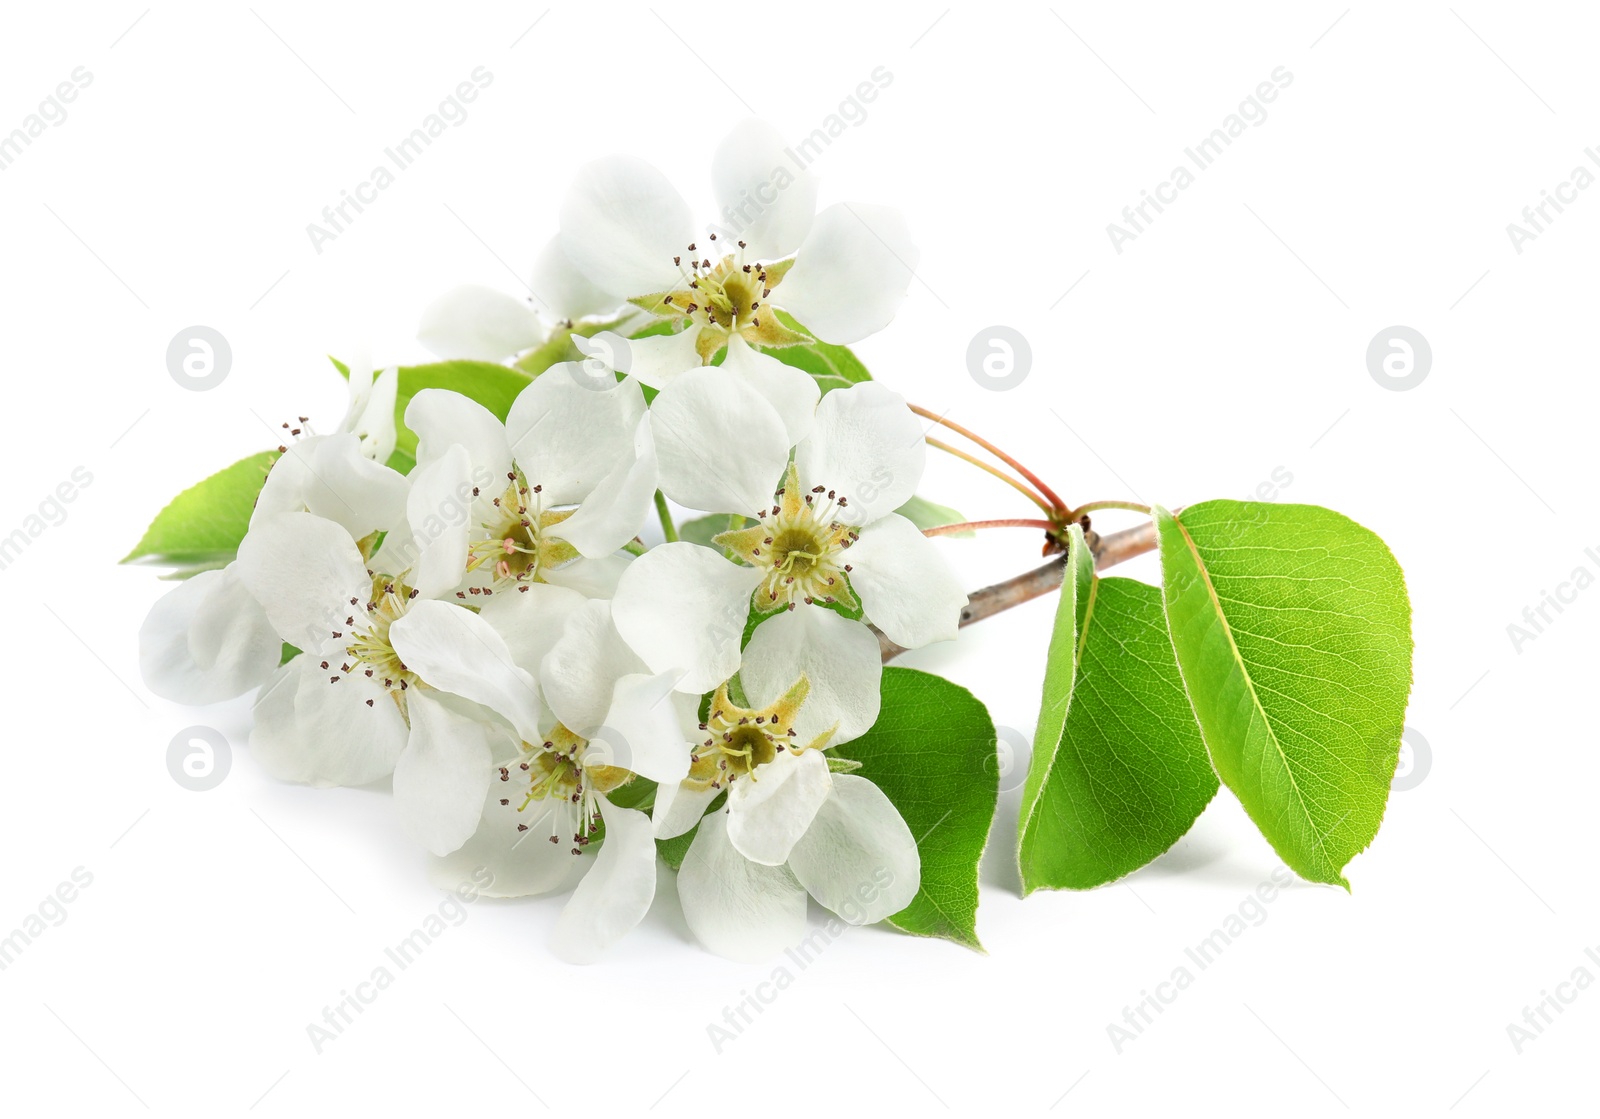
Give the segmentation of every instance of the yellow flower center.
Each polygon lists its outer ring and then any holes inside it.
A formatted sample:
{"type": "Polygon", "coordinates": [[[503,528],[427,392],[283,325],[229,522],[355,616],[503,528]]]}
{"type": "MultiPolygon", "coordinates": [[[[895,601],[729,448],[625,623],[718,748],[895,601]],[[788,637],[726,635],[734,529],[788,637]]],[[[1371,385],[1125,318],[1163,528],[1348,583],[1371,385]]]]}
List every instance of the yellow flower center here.
{"type": "Polygon", "coordinates": [[[575,509],[547,510],[543,508],[541,486],[529,484],[519,472],[514,471],[507,474],[508,485],[502,494],[493,500],[493,512],[478,525],[469,547],[467,569],[469,573],[488,567],[494,586],[498,588],[544,581],[544,573],[577,558],[578,552],[572,545],[548,534],[549,529],[571,516],[575,509]]]}
{"type": "Polygon", "coordinates": [[[699,727],[707,736],[694,748],[686,784],[703,789],[720,789],[739,779],[759,780],[759,770],[784,752],[799,754],[811,749],[826,749],[831,729],[809,743],[798,740],[794,723],[809,693],[809,680],[803,674],[777,701],[757,710],[736,705],[730,698],[726,684],[719,687],[713,697],[708,720],[699,727]]]}
{"type": "Polygon", "coordinates": [[[702,362],[707,363],[736,334],[754,346],[783,346],[812,341],[809,335],[782,322],[768,300],[793,263],[793,258],[772,262],[746,261],[746,243],[740,240],[735,251],[716,258],[690,243],[687,258],[681,254],[672,259],[682,275],[683,285],[677,289],[631,299],[631,303],[672,321],[679,328],[700,327],[696,348],[702,362]]]}
{"type": "Polygon", "coordinates": [[[758,515],[756,525],[720,534],[713,541],[758,569],[763,575],[752,597],[755,609],[766,612],[792,607],[797,603],[838,603],[852,609],[857,605],[847,579],[852,566],[844,561],[844,554],[859,536],[855,528],[842,520],[849,503],[843,496],[817,485],[808,493],[801,493],[795,467],[791,465],[775,504],[758,515]]]}
{"type": "MultiPolygon", "coordinates": [[[[550,843],[560,843],[563,835],[570,836],[572,854],[578,855],[590,842],[599,820],[599,798],[632,781],[636,775],[625,768],[604,764],[602,759],[587,760],[589,741],[558,723],[542,743],[521,743],[523,758],[516,766],[529,782],[517,810],[520,814],[536,802],[552,802],[550,843]]],[[[512,766],[500,767],[499,780],[508,784],[512,779],[512,766]]],[[[517,832],[528,832],[530,824],[518,822],[517,832]]],[[[508,795],[499,802],[508,807],[512,801],[508,795]]]]}
{"type": "Polygon", "coordinates": [[[373,578],[371,596],[365,604],[354,598],[349,601],[350,612],[343,620],[343,628],[332,632],[334,638],[347,640],[344,651],[348,658],[335,668],[329,660],[322,660],[320,667],[331,672],[330,682],[335,683],[358,672],[388,690],[402,711],[406,709],[402,693],[420,682],[418,676],[406,666],[394,649],[390,640],[390,628],[395,621],[404,615],[410,603],[420,593],[399,579],[369,572],[373,578]]]}

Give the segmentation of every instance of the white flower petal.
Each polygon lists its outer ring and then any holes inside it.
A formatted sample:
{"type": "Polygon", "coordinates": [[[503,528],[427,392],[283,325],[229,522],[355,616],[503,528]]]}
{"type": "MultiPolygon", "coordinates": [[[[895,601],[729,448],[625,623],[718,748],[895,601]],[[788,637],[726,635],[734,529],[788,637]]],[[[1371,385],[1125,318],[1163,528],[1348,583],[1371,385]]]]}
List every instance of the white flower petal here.
{"type": "Polygon", "coordinates": [[[396,448],[397,436],[395,413],[398,391],[398,366],[390,366],[373,378],[369,370],[358,371],[352,366],[349,371],[350,404],[339,431],[357,435],[363,456],[378,464],[385,464],[396,448]]]}
{"type": "Polygon", "coordinates": [[[624,299],[668,289],[680,279],[673,255],[682,255],[694,237],[690,211],[686,203],[661,172],[643,160],[627,156],[611,156],[580,167],[561,207],[559,245],[569,260],[598,288],[624,299]]]}
{"type": "Polygon", "coordinates": [[[969,600],[955,573],[934,544],[908,520],[894,513],[866,526],[848,553],[852,562],[851,585],[860,598],[867,618],[892,640],[907,648],[917,648],[935,641],[953,639],[958,633],[961,612],[969,600]]]}
{"type": "Polygon", "coordinates": [[[382,689],[361,676],[346,676],[334,684],[311,656],[301,655],[279,670],[261,692],[254,705],[250,750],[264,770],[278,779],[323,787],[364,785],[390,774],[407,738],[406,723],[394,702],[382,689]],[[373,707],[366,707],[365,699],[373,699],[373,707]]]}
{"type": "Polygon", "coordinates": [[[586,597],[608,598],[613,595],[622,575],[627,569],[631,561],[631,557],[619,554],[595,558],[582,558],[542,573],[544,579],[550,584],[574,590],[586,597]]]}
{"type": "Polygon", "coordinates": [[[776,701],[805,673],[809,681],[809,693],[795,721],[796,737],[805,744],[832,729],[831,746],[858,738],[874,724],[879,714],[882,665],[879,641],[866,626],[822,607],[801,605],[764,620],[753,633],[743,653],[739,679],[752,706],[760,708],[776,701]]]}
{"type": "Polygon", "coordinates": [[[722,367],[744,378],[764,396],[784,422],[788,444],[795,445],[811,431],[815,413],[821,394],[817,381],[810,375],[752,347],[741,336],[735,335],[730,340],[722,367]]]}
{"type": "Polygon", "coordinates": [[[288,512],[308,511],[343,526],[354,539],[394,527],[402,517],[407,489],[405,477],[367,457],[356,434],[343,433],[329,436],[312,436],[290,445],[269,471],[252,513],[252,525],[266,516],[288,512]]]}
{"type": "Polygon", "coordinates": [[[493,628],[504,640],[515,664],[537,679],[541,662],[561,638],[569,618],[589,600],[583,595],[569,588],[530,582],[513,591],[503,591],[480,599],[479,617],[493,628]]]}
{"type": "Polygon", "coordinates": [[[602,801],[601,810],[605,825],[605,838],[597,857],[562,912],[552,933],[551,948],[559,957],[573,963],[592,963],[643,919],[653,900],[656,882],[656,851],[649,818],[643,812],[620,808],[602,801]]]}
{"type": "Polygon", "coordinates": [[[475,480],[482,486],[502,483],[511,468],[511,451],[504,424],[480,404],[459,392],[441,389],[423,389],[413,397],[405,412],[405,423],[417,436],[416,462],[421,465],[434,461],[456,443],[467,449],[472,463],[487,477],[475,480]]]}
{"type": "Polygon", "coordinates": [[[563,250],[558,236],[552,238],[536,258],[529,286],[554,320],[571,320],[593,316],[609,315],[618,311],[623,300],[602,290],[574,266],[563,250]]]}
{"type": "Polygon", "coordinates": [[[452,854],[432,861],[430,878],[447,889],[469,881],[479,886],[481,896],[505,898],[554,893],[566,888],[590,863],[570,853],[571,840],[565,814],[552,811],[558,806],[550,800],[535,800],[519,812],[527,787],[520,793],[514,784],[493,779],[483,802],[480,824],[471,838],[452,854]],[[559,843],[548,841],[559,832],[559,843]]]}
{"type": "Polygon", "coordinates": [[[791,853],[788,866],[815,900],[853,925],[875,923],[903,910],[913,900],[920,886],[920,857],[914,838],[898,811],[875,784],[863,777],[845,774],[835,776],[833,793],[791,853]]]}
{"type": "Polygon", "coordinates": [[[560,633],[535,671],[548,707],[561,723],[581,735],[603,724],[616,683],[626,675],[647,672],[646,666],[621,637],[612,621],[610,602],[593,599],[573,609],[560,633]]]}
{"type": "Polygon", "coordinates": [[[659,389],[681,374],[702,365],[696,344],[703,327],[693,324],[687,328],[674,333],[629,339],[610,331],[601,332],[588,339],[574,334],[573,342],[583,353],[617,371],[630,375],[644,385],[659,389]]]}
{"type": "Polygon", "coordinates": [[[407,521],[411,531],[411,553],[407,558],[407,582],[425,598],[437,598],[456,588],[465,579],[472,504],[471,462],[466,446],[454,443],[425,464],[420,464],[410,473],[411,489],[407,499],[407,521]]]}
{"type": "Polygon", "coordinates": [[[509,412],[505,427],[514,455],[530,485],[540,485],[545,507],[582,501],[620,463],[634,459],[635,435],[646,406],[639,385],[629,379],[601,391],[585,383],[582,372],[573,372],[574,363],[561,363],[546,370],[518,395],[509,412]]]}
{"type": "Polygon", "coordinates": [[[282,643],[263,610],[242,583],[234,564],[220,570],[203,572],[183,581],[156,601],[139,631],[140,671],[148,689],[166,700],[199,706],[234,698],[267,682],[278,667],[282,643]]]}
{"type": "Polygon", "coordinates": [[[258,519],[240,544],[236,564],[240,580],[264,609],[276,632],[286,641],[307,652],[339,640],[332,635],[343,630],[351,599],[365,604],[373,586],[360,553],[348,532],[337,524],[309,513],[289,512],[258,519]]]}
{"type": "Polygon", "coordinates": [[[727,231],[718,229],[728,242],[744,241],[748,260],[772,261],[790,255],[802,244],[815,216],[818,182],[808,170],[796,167],[781,133],[764,121],[748,119],[735,126],[720,144],[713,159],[712,173],[719,213],[727,231]]]}
{"type": "Polygon", "coordinates": [[[727,836],[727,814],[721,811],[704,817],[676,880],[686,922],[698,940],[710,950],[735,961],[755,963],[762,962],[801,939],[805,932],[806,893],[786,866],[768,866],[748,860],[735,849],[727,836]]]}
{"type": "Polygon", "coordinates": [[[732,371],[719,367],[704,367],[680,375],[659,392],[650,409],[661,488],[666,495],[685,507],[712,513],[737,513],[748,516],[769,506],[788,463],[789,444],[784,421],[759,390],[732,371]]]}
{"type": "Polygon", "coordinates": [[[611,555],[639,533],[652,508],[657,479],[657,465],[649,421],[641,418],[635,434],[635,457],[630,461],[620,461],[583,501],[572,515],[550,528],[550,535],[570,542],[586,557],[599,558],[611,555]]]}
{"type": "Polygon", "coordinates": [[[721,791],[715,788],[696,788],[680,784],[667,783],[659,786],[652,814],[655,834],[658,839],[670,839],[683,834],[699,823],[707,808],[721,791]]]}
{"type": "Polygon", "coordinates": [[[422,345],[441,358],[498,362],[543,343],[548,332],[537,313],[526,301],[486,286],[464,285],[453,289],[434,300],[423,312],[417,336],[422,345]]]}
{"type": "Polygon", "coordinates": [[[481,723],[457,715],[419,689],[408,695],[409,742],[394,764],[393,793],[396,805],[408,834],[435,855],[444,855],[459,848],[477,831],[492,775],[491,731],[481,723]]]}
{"type": "Polygon", "coordinates": [[[582,732],[589,742],[584,754],[585,765],[603,764],[627,769],[645,778],[671,787],[688,774],[692,746],[681,716],[683,703],[698,706],[698,698],[674,691],[675,676],[628,674],[617,680],[602,725],[595,730],[582,732]]]}
{"type": "Polygon", "coordinates": [[[731,676],[739,664],[739,648],[752,594],[760,575],[753,569],[731,563],[716,551],[684,541],[660,545],[631,562],[619,583],[612,604],[613,621],[620,635],[654,673],[679,673],[678,690],[699,694],[710,690],[731,676]]]}
{"type": "Polygon", "coordinates": [[[739,778],[729,785],[728,837],[743,856],[768,866],[785,863],[794,844],[802,837],[831,790],[831,775],[821,750],[808,750],[802,753],[784,752],[755,770],[754,777],[739,778]]]}
{"type": "Polygon", "coordinates": [[[390,643],[403,662],[427,684],[483,705],[508,720],[526,742],[540,742],[538,699],[533,679],[514,662],[507,644],[489,624],[467,608],[437,601],[419,600],[389,626],[390,643]]]}
{"type": "Polygon", "coordinates": [[[897,509],[912,497],[923,473],[926,451],[923,426],[902,397],[876,382],[867,382],[828,393],[817,407],[812,432],[797,448],[795,459],[801,482],[808,488],[820,484],[845,496],[849,502],[840,519],[860,527],[897,509]]]}
{"type": "Polygon", "coordinates": [[[907,291],[920,256],[900,211],[888,207],[839,203],[822,210],[797,253],[795,263],[774,293],[773,299],[816,336],[836,344],[851,344],[888,326],[907,291]]]}

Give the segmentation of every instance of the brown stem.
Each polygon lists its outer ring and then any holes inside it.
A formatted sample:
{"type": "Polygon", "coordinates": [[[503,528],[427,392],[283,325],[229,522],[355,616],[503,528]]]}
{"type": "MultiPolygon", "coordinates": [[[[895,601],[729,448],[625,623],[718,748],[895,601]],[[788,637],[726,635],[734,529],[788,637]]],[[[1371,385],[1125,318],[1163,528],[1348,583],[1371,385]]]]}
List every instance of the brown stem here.
{"type": "Polygon", "coordinates": [[[963,436],[993,454],[1015,470],[1038,490],[1041,495],[1053,504],[1054,508],[1065,512],[1068,506],[1050,487],[1018,461],[995,445],[972,431],[926,408],[913,404],[907,404],[912,412],[943,426],[963,436]]]}
{"type": "MultiPolygon", "coordinates": [[[[1062,581],[1064,569],[1064,555],[1033,570],[975,592],[970,596],[968,606],[962,611],[960,625],[964,627],[1058,589],[1062,581]]],[[[1157,540],[1154,523],[1147,522],[1135,527],[1092,539],[1090,546],[1094,554],[1096,570],[1102,570],[1155,549],[1157,540]]],[[[886,663],[907,650],[878,632],[882,660],[886,663]]]]}
{"type": "Polygon", "coordinates": [[[938,439],[929,436],[924,440],[928,445],[952,455],[988,473],[1011,486],[1020,492],[1047,514],[1055,511],[1046,500],[1023,483],[972,455],[938,439]]]}
{"type": "Polygon", "coordinates": [[[961,522],[941,525],[922,530],[925,536],[951,535],[983,528],[996,528],[1003,527],[1041,529],[1048,533],[1059,531],[1059,525],[1049,520],[1018,518],[1008,518],[961,522]]]}

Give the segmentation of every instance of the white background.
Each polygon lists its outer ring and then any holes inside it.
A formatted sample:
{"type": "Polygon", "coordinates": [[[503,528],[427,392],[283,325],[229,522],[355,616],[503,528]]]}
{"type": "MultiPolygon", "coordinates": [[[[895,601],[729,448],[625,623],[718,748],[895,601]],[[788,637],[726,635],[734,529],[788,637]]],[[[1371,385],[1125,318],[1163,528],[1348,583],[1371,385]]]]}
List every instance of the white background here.
{"type": "MultiPolygon", "coordinates": [[[[1576,1106],[1600,1025],[1600,991],[1587,990],[1519,1056],[1505,1029],[1600,946],[1593,872],[1595,622],[1600,592],[1584,592],[1519,652],[1506,627],[1593,557],[1594,257],[1600,190],[1588,190],[1518,255],[1505,229],[1600,143],[1589,13],[1574,7],[1263,5],[1259,7],[808,4],[780,14],[757,7],[302,5],[266,0],[259,5],[9,5],[0,32],[0,133],[15,127],[79,65],[94,81],[0,177],[0,299],[5,326],[2,536],[81,465],[94,481],[0,578],[5,634],[6,765],[0,787],[0,932],[21,922],[80,865],[94,880],[0,977],[1,1093],[9,1113],[325,1114],[384,1110],[813,1111],[1162,1113],[1199,1103],[1235,1114],[1477,1114],[1576,1106]],[[774,970],[726,964],[691,943],[666,876],[654,913],[608,962],[582,970],[554,962],[543,945],[559,902],[478,903],[319,1056],[305,1032],[440,903],[379,790],[314,791],[267,781],[250,761],[244,701],[192,712],[155,699],[138,680],[135,630],[163,583],[115,563],[177,489],[279,438],[269,428],[300,413],[337,423],[344,390],[322,356],[368,350],[380,362],[418,360],[417,313],[437,292],[469,280],[520,293],[575,162],[617,149],[651,158],[697,200],[708,198],[708,158],[726,126],[754,111],[799,141],[882,65],[894,81],[817,162],[825,199],[892,202],[906,210],[923,248],[918,278],[892,328],[857,347],[881,380],[1009,447],[1075,501],[1129,496],[1171,505],[1251,493],[1280,466],[1294,479],[1277,497],[1339,508],[1383,535],[1405,566],[1415,610],[1416,678],[1408,722],[1433,755],[1421,783],[1394,794],[1377,843],[1347,868],[1354,892],[1294,887],[1119,1054],[1106,1032],[1272,873],[1276,860],[1225,791],[1176,849],[1120,886],[1019,900],[1009,854],[1017,793],[1003,796],[979,918],[988,956],[870,928],[842,936],[719,1053],[706,1032],[774,970]],[[494,76],[469,113],[319,255],[304,232],[479,65],[494,76]],[[1105,229],[1280,65],[1294,75],[1269,112],[1119,255],[1105,229]],[[234,350],[230,376],[208,393],[177,386],[164,364],[169,340],[195,323],[222,330],[234,350]],[[168,740],[198,722],[234,743],[233,770],[216,790],[190,793],[167,775],[168,740]],[[1019,388],[995,393],[968,376],[967,344],[994,323],[1024,332],[1034,363],[1019,388]],[[1368,341],[1398,323],[1430,339],[1434,365],[1419,388],[1390,392],[1367,373],[1368,341]]],[[[943,672],[976,691],[1001,725],[1032,734],[1052,602],[990,620],[902,663],[943,672]]],[[[922,492],[980,518],[1029,514],[1019,497],[947,460],[933,464],[922,492]]],[[[974,588],[1037,563],[1036,537],[1011,531],[945,545],[974,588]]]]}

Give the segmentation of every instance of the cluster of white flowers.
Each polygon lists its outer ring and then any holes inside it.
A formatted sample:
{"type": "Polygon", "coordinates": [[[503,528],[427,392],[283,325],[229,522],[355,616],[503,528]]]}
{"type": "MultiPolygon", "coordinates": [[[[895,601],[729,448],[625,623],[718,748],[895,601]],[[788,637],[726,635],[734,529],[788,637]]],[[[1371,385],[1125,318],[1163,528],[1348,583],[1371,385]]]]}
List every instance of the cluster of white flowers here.
{"type": "Polygon", "coordinates": [[[880,714],[880,631],[904,647],[954,637],[967,595],[932,543],[896,510],[912,497],[923,471],[924,429],[901,397],[874,381],[820,393],[817,379],[761,351],[805,340],[850,343],[886,325],[907,288],[916,253],[895,214],[846,204],[815,212],[816,187],[805,171],[772,180],[787,165],[774,130],[751,121],[720,146],[712,170],[720,207],[738,230],[695,236],[686,204],[653,167],[618,157],[582,168],[535,281],[552,315],[482,288],[457,289],[427,311],[421,338],[441,356],[508,361],[546,341],[554,327],[605,321],[616,331],[571,334],[589,358],[551,365],[533,378],[502,420],[464,394],[432,388],[414,394],[402,417],[417,439],[414,469],[404,476],[385,465],[395,447],[396,373],[351,372],[352,409],[335,434],[301,436],[273,464],[234,563],[189,578],[155,605],[141,634],[143,676],[156,694],[189,704],[215,703],[259,688],[249,746],[271,775],[314,785],[364,785],[390,778],[399,817],[447,882],[485,866],[503,897],[573,890],[556,927],[554,948],[568,960],[592,960],[643,918],[656,890],[657,842],[696,831],[676,882],[689,926],[710,950],[752,960],[803,937],[807,895],[855,924],[879,921],[906,907],[920,887],[917,844],[889,799],[833,750],[868,732],[880,714]],[[703,515],[727,515],[727,529],[707,544],[672,539],[647,547],[660,496],[703,515]]]}

